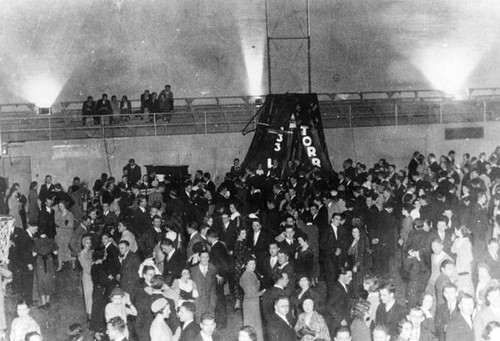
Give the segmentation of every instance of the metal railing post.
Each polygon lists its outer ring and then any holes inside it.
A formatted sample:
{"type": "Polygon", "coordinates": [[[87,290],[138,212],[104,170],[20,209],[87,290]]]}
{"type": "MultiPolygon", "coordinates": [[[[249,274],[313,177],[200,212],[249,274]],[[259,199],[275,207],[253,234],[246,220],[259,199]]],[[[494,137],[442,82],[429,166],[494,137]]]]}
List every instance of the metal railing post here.
{"type": "Polygon", "coordinates": [[[487,120],[487,114],[486,109],[487,111],[487,105],[486,101],[483,101],[483,119],[485,123],[487,120]]]}
{"type": "Polygon", "coordinates": [[[51,125],[51,118],[49,114],[48,118],[49,124],[49,139],[51,142],[52,138],[51,125]]]}
{"type": "Polygon", "coordinates": [[[352,128],[352,107],[353,106],[349,105],[349,127],[352,128]]]}
{"type": "Polygon", "coordinates": [[[205,109],[204,114],[204,119],[205,131],[205,135],[209,134],[208,133],[207,120],[207,114],[205,109]]]}
{"type": "Polygon", "coordinates": [[[154,136],[157,137],[157,114],[155,113],[153,113],[153,118],[154,122],[153,120],[154,126],[154,136]]]}
{"type": "Polygon", "coordinates": [[[395,104],[395,124],[397,127],[398,123],[398,106],[399,105],[395,104]]]}
{"type": "Polygon", "coordinates": [[[105,138],[105,133],[104,120],[104,116],[102,115],[100,115],[100,120],[102,135],[103,138],[105,138]]]}
{"type": "Polygon", "coordinates": [[[441,103],[439,104],[440,108],[439,112],[440,116],[440,122],[442,125],[443,121],[443,103],[441,103]]]}

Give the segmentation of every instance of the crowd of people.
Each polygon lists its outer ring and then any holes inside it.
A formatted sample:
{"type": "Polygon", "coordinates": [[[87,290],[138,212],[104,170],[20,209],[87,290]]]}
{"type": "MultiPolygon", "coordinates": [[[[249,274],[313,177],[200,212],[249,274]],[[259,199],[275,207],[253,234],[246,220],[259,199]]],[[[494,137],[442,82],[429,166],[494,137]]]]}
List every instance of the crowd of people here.
{"type": "MultiPolygon", "coordinates": [[[[40,295],[40,309],[50,309],[55,276],[68,268],[81,269],[83,294],[89,326],[97,340],[222,340],[220,332],[228,327],[228,311],[241,312],[243,326],[238,334],[238,340],[281,341],[346,340],[451,341],[459,338],[464,341],[500,340],[500,326],[500,150],[499,146],[489,157],[483,152],[476,158],[464,153],[462,161],[456,160],[454,151],[437,159],[434,154],[423,155],[416,151],[406,169],[400,169],[382,159],[372,167],[347,159],[336,179],[327,178],[319,169],[294,160],[281,167],[276,161],[267,171],[243,168],[237,158],[219,187],[213,182],[210,173],[199,170],[192,176],[188,174],[178,183],[168,176],[144,174],[132,158],[124,168],[120,181],[103,173],[91,189],[76,176],[66,191],[48,175],[38,192],[38,183],[33,182],[25,200],[19,193],[19,185],[13,184],[6,201],[16,226],[11,242],[9,270],[0,273],[5,278],[13,277],[12,290],[21,294],[15,328],[11,328],[11,340],[22,340],[27,333],[41,331],[29,316],[34,282],[40,295]]],[[[0,326],[6,328],[4,316],[0,326]]]]}
{"type": "MultiPolygon", "coordinates": [[[[100,99],[95,102],[92,96],[88,96],[86,101],[82,104],[82,123],[85,127],[87,119],[91,119],[96,125],[101,125],[101,116],[109,116],[109,124],[129,121],[131,119],[133,112],[131,103],[127,96],[123,95],[119,102],[117,96],[113,95],[108,100],[108,96],[105,92],[100,99]]],[[[147,89],[140,95],[141,104],[138,117],[142,120],[144,115],[148,115],[149,121],[155,120],[155,114],[159,114],[156,118],[165,122],[169,122],[171,118],[171,114],[166,114],[174,110],[174,99],[170,84],[165,86],[165,88],[158,94],[155,92],[150,93],[147,89]]]]}

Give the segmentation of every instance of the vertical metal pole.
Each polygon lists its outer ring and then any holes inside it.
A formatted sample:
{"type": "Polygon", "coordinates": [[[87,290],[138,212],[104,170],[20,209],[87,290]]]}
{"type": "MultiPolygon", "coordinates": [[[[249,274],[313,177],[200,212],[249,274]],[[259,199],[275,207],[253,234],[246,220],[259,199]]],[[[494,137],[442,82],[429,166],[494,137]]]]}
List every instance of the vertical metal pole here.
{"type": "Polygon", "coordinates": [[[395,124],[397,127],[398,123],[398,106],[399,105],[395,104],[395,124]]]}
{"type": "Polygon", "coordinates": [[[52,138],[51,125],[51,119],[49,114],[49,139],[51,142],[52,138]]]}
{"type": "Polygon", "coordinates": [[[487,104],[485,100],[483,103],[483,119],[485,123],[487,120],[487,104]]]}
{"type": "Polygon", "coordinates": [[[208,133],[207,128],[207,116],[206,111],[204,111],[204,115],[205,129],[205,135],[209,134],[208,133]]]}
{"type": "Polygon", "coordinates": [[[105,134],[104,121],[104,117],[102,114],[100,117],[101,130],[102,132],[102,137],[105,138],[105,134]]]}
{"type": "Polygon", "coordinates": [[[306,9],[307,32],[307,46],[308,44],[307,51],[307,55],[308,61],[307,59],[308,65],[308,92],[310,93],[312,92],[311,73],[311,44],[310,23],[310,17],[309,19],[310,13],[310,4],[309,0],[306,0],[307,4],[306,9]]]}
{"type": "Polygon", "coordinates": [[[265,12],[266,28],[267,48],[267,58],[268,66],[267,64],[268,74],[268,93],[270,94],[272,93],[271,80],[271,64],[270,43],[269,28],[268,7],[268,1],[270,0],[266,0],[265,3],[265,12]]]}
{"type": "Polygon", "coordinates": [[[440,103],[440,122],[442,125],[443,121],[443,105],[444,104],[440,103]]]}
{"type": "Polygon", "coordinates": [[[349,127],[352,128],[352,107],[353,106],[349,105],[349,127]]]}
{"type": "Polygon", "coordinates": [[[153,114],[154,124],[154,136],[157,137],[157,114],[155,113],[153,114]]]}

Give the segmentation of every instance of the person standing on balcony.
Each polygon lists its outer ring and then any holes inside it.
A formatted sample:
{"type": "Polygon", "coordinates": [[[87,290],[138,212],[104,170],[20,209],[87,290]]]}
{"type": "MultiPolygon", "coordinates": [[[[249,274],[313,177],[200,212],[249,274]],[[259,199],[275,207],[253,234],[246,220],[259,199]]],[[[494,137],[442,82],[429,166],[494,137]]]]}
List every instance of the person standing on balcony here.
{"type": "Polygon", "coordinates": [[[171,90],[171,86],[167,84],[166,86],[165,84],[165,89],[160,92],[160,97],[161,97],[163,93],[167,99],[167,103],[168,103],[166,108],[168,113],[174,111],[174,99],[173,94],[171,90]]]}
{"type": "Polygon", "coordinates": [[[120,102],[118,102],[116,95],[112,95],[111,100],[112,113],[113,117],[111,118],[110,119],[110,123],[119,121],[120,107],[120,102]]]}
{"type": "MultiPolygon", "coordinates": [[[[146,112],[151,112],[151,96],[149,90],[145,90],[143,94],[142,93],[140,98],[141,102],[141,105],[140,110],[141,114],[143,114],[146,112]]],[[[142,121],[143,118],[142,115],[141,116],[140,115],[142,121]]]]}
{"type": "MultiPolygon", "coordinates": [[[[158,108],[160,113],[164,113],[168,112],[170,107],[170,103],[167,97],[165,92],[162,91],[159,96],[158,103],[158,108]]],[[[162,118],[164,122],[170,122],[171,114],[161,114],[162,118]]]]}
{"type": "MultiPolygon", "coordinates": [[[[82,110],[82,125],[85,126],[86,124],[87,116],[91,116],[96,115],[96,102],[94,101],[92,96],[88,96],[86,101],[83,103],[82,110]]],[[[98,124],[98,118],[94,117],[93,119],[95,124],[98,124]]]]}
{"type": "MultiPolygon", "coordinates": [[[[102,96],[102,98],[97,101],[96,106],[97,115],[108,115],[110,116],[109,120],[109,124],[112,124],[112,116],[113,111],[110,100],[108,100],[108,96],[105,92],[102,96]]],[[[100,116],[96,119],[98,120],[98,124],[100,124],[100,116]]]]}
{"type": "Polygon", "coordinates": [[[127,96],[123,95],[120,104],[120,113],[122,116],[122,120],[128,122],[130,119],[130,115],[132,112],[131,102],[128,100],[127,96]]]}

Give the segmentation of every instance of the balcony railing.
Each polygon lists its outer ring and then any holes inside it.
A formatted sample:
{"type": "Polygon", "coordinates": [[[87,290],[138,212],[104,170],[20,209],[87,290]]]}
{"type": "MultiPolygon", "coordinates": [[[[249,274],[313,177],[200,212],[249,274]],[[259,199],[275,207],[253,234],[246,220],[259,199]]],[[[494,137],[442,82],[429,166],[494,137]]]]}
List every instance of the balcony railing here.
{"type": "MultiPolygon", "coordinates": [[[[0,116],[0,129],[1,139],[5,142],[14,142],[40,140],[51,140],[148,136],[225,133],[240,132],[250,121],[254,128],[259,117],[254,117],[258,108],[251,103],[225,104],[203,105],[177,107],[173,113],[149,114],[134,113],[127,116],[99,116],[86,118],[87,124],[83,125],[80,109],[61,111],[51,115],[41,115],[30,113],[21,113],[0,116]]],[[[349,102],[330,100],[320,96],[320,107],[324,128],[339,128],[396,125],[481,122],[500,120],[500,99],[487,101],[438,101],[368,100],[349,102]]]]}

